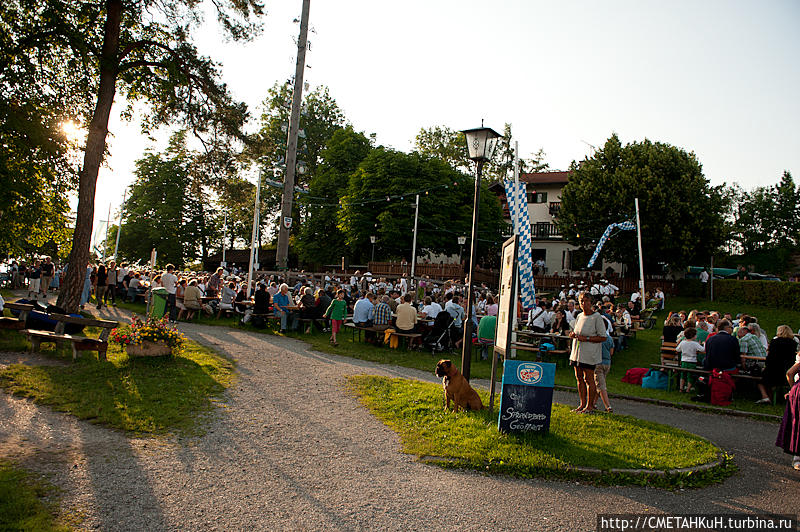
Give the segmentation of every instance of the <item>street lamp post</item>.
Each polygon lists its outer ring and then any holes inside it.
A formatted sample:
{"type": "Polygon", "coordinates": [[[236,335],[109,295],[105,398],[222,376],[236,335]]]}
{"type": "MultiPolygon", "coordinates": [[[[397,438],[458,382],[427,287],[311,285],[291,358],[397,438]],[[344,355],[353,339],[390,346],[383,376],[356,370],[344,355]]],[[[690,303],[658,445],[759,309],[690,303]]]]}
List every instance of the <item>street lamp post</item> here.
{"type": "Polygon", "coordinates": [[[371,262],[374,262],[374,258],[375,246],[377,238],[377,236],[371,234],[370,239],[372,245],[371,262]]]}
{"type": "Polygon", "coordinates": [[[462,348],[462,375],[469,381],[470,375],[473,321],[472,320],[473,294],[473,276],[477,255],[477,231],[479,215],[480,184],[483,165],[490,160],[501,135],[491,128],[487,128],[483,127],[462,131],[465,135],[470,159],[476,162],[476,173],[470,251],[470,256],[466,294],[464,333],[462,348]]]}
{"type": "Polygon", "coordinates": [[[463,251],[463,247],[466,241],[466,236],[459,236],[458,239],[458,243],[460,247],[459,256],[459,263],[460,265],[462,261],[463,251]]]}

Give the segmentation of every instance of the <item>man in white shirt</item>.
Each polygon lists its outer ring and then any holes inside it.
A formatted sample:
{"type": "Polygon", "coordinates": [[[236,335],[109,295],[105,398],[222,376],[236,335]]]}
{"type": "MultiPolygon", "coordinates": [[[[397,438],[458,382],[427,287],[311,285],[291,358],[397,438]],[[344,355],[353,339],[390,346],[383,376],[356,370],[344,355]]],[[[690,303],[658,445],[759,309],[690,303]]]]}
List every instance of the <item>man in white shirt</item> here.
{"type": "Polygon", "coordinates": [[[549,326],[547,308],[546,303],[540,301],[538,305],[529,312],[528,325],[536,332],[546,332],[549,326]]]}
{"type": "Polygon", "coordinates": [[[560,290],[558,298],[559,300],[568,298],[567,297],[567,292],[565,288],[565,285],[561,285],[561,290],[560,290]]]}
{"type": "Polygon", "coordinates": [[[400,291],[401,295],[405,295],[408,291],[408,281],[405,276],[405,275],[402,276],[400,280],[400,291]]]}
{"type": "Polygon", "coordinates": [[[174,269],[174,265],[168,264],[166,268],[166,272],[161,276],[161,281],[162,285],[166,290],[168,294],[167,299],[166,311],[169,313],[169,322],[175,322],[177,313],[176,300],[177,277],[173,273],[174,269]]]}
{"type": "Polygon", "coordinates": [[[435,319],[438,314],[443,310],[441,306],[436,302],[432,301],[431,296],[426,296],[424,300],[425,305],[421,312],[423,318],[435,319]]]}
{"type": "Polygon", "coordinates": [[[596,300],[602,293],[601,284],[605,281],[603,278],[602,280],[593,284],[590,289],[590,293],[596,300]]]}

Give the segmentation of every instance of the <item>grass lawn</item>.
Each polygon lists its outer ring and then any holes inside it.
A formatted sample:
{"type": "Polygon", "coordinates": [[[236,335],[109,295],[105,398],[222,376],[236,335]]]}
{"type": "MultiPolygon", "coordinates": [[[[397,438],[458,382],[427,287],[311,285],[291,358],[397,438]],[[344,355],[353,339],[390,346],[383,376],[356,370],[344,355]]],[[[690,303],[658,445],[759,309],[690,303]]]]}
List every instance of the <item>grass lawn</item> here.
{"type": "Polygon", "coordinates": [[[45,532],[54,531],[65,531],[70,529],[55,522],[53,503],[49,501],[55,492],[55,488],[41,481],[34,479],[30,474],[6,462],[0,461],[0,530],[41,531],[45,532]]]}
{"type": "MultiPolygon", "coordinates": [[[[617,484],[643,483],[671,488],[705,485],[720,480],[732,472],[733,466],[729,465],[702,473],[676,474],[658,478],[652,476],[638,477],[629,474],[609,473],[610,469],[642,469],[660,471],[699,465],[713,461],[721,451],[707,440],[677,429],[629,417],[610,414],[582,415],[569,412],[568,406],[553,404],[550,434],[543,435],[507,435],[497,431],[497,414],[489,411],[452,413],[443,411],[441,386],[417,381],[363,375],[350,378],[349,384],[372,413],[400,434],[406,452],[444,465],[523,477],[590,478],[571,469],[572,465],[602,469],[606,474],[592,480],[617,484]]],[[[488,402],[487,394],[481,393],[484,402],[488,402]]]]}
{"type": "MultiPolygon", "coordinates": [[[[130,359],[120,345],[110,344],[107,355],[108,361],[101,362],[88,353],[66,366],[37,366],[13,365],[0,372],[0,386],[7,391],[51,406],[56,410],[68,412],[80,418],[132,432],[160,434],[169,432],[190,433],[203,431],[198,424],[199,418],[212,410],[214,402],[232,382],[234,368],[231,362],[210,349],[188,341],[181,353],[174,357],[140,358],[130,359]]],[[[0,350],[19,346],[19,334],[11,331],[0,331],[0,350]]],[[[56,350],[50,343],[41,347],[45,355],[72,360],[69,347],[56,350]]],[[[27,341],[23,338],[22,342],[27,349],[27,341]]]]}

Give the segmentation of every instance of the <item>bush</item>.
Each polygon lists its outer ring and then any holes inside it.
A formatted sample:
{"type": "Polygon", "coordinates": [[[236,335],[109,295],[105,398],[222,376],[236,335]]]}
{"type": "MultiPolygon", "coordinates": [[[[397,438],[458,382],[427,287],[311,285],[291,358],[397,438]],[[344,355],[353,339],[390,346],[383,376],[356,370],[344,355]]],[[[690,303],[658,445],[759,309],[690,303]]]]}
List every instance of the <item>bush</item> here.
{"type": "Polygon", "coordinates": [[[697,279],[680,279],[675,281],[678,296],[685,297],[691,297],[702,298],[707,297],[706,290],[706,285],[701,282],[697,279]]]}
{"type": "Polygon", "coordinates": [[[783,308],[795,310],[800,308],[800,283],[794,282],[762,281],[727,280],[715,280],[714,285],[714,300],[724,302],[759,305],[776,308],[783,308]]]}

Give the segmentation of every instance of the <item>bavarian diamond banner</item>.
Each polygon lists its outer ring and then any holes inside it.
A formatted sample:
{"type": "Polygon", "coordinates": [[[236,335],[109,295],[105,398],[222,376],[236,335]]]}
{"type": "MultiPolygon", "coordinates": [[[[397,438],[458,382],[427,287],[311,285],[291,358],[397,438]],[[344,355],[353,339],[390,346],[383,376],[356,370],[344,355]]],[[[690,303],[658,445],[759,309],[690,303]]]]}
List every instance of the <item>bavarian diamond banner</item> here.
{"type": "Polygon", "coordinates": [[[634,223],[630,221],[619,223],[613,223],[609,225],[601,237],[593,254],[586,268],[591,268],[599,256],[603,246],[610,236],[613,229],[618,228],[621,230],[634,230],[636,227],[634,223]]]}
{"type": "Polygon", "coordinates": [[[530,224],[526,188],[525,183],[505,179],[504,183],[508,205],[515,232],[519,237],[518,242],[518,257],[520,294],[524,308],[535,305],[535,289],[532,268],[531,241],[530,224]]]}

